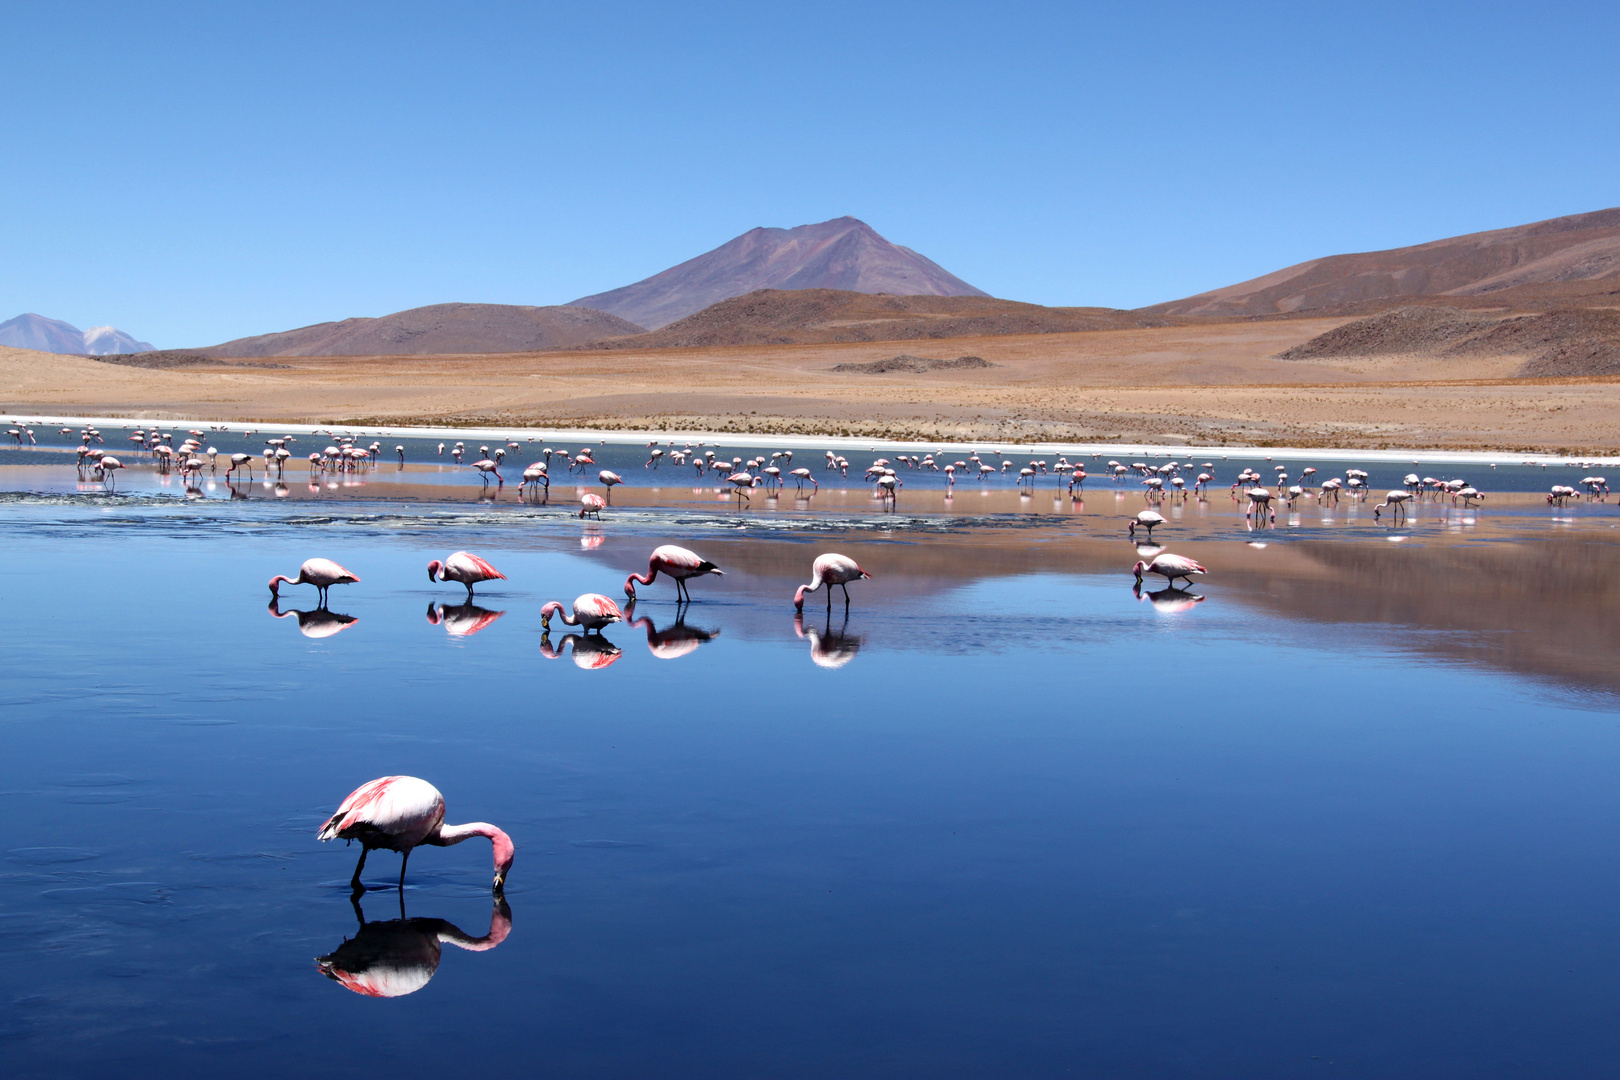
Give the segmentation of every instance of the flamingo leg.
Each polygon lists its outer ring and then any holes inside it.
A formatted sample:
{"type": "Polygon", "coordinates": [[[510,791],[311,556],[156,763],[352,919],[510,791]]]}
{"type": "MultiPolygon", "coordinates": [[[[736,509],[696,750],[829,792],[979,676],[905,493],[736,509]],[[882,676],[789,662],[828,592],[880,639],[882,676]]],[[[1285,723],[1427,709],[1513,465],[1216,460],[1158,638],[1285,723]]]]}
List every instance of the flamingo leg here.
{"type": "Polygon", "coordinates": [[[399,889],[403,889],[408,861],[411,850],[409,848],[403,852],[399,882],[399,889]]]}
{"type": "Polygon", "coordinates": [[[351,886],[354,893],[358,894],[365,892],[365,887],[361,881],[361,876],[369,850],[363,843],[361,854],[351,879],[351,886]]]}

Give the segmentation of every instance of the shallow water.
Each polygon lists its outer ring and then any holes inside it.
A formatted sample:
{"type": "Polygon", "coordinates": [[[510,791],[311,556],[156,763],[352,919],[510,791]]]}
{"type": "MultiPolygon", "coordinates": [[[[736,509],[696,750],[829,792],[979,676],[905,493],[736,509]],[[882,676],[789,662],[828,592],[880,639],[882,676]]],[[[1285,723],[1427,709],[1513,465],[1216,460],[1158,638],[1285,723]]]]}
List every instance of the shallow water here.
{"type": "Polygon", "coordinates": [[[10,829],[0,874],[3,1055],[10,1075],[333,1075],[382,1066],[392,1075],[741,1076],[1293,1076],[1320,1068],[1361,1076],[1606,1074],[1617,1047],[1615,830],[1620,737],[1617,516],[1611,504],[1423,511],[1416,525],[1395,531],[1348,514],[1255,533],[1224,495],[1174,521],[1160,539],[1212,571],[1189,595],[1134,594],[1120,523],[1140,497],[1071,517],[876,515],[859,499],[774,517],[704,504],[627,507],[599,524],[544,510],[354,500],[335,513],[268,500],[235,503],[63,494],[14,496],[1,507],[0,595],[13,622],[1,639],[0,798],[10,829]],[[313,837],[338,801],[362,781],[396,772],[426,777],[445,793],[449,819],[497,822],[519,846],[503,912],[492,912],[488,844],[419,851],[400,894],[396,855],[373,853],[360,925],[346,885],[357,852],[313,837]],[[697,582],[681,619],[662,579],[598,647],[540,634],[540,604],[591,590],[612,594],[657,542],[690,545],[729,571],[697,582]],[[791,593],[819,550],[846,550],[874,574],[830,614],[815,594],[795,621],[791,593]],[[286,588],[274,619],[263,582],[318,553],[360,575],[320,612],[309,587],[286,588]],[[425,562],[465,546],[508,573],[460,611],[461,587],[427,582],[425,562]],[[344,971],[392,964],[402,997],[366,997],[323,975],[317,957],[344,971]],[[480,938],[511,930],[486,952],[433,941],[480,938]]]}

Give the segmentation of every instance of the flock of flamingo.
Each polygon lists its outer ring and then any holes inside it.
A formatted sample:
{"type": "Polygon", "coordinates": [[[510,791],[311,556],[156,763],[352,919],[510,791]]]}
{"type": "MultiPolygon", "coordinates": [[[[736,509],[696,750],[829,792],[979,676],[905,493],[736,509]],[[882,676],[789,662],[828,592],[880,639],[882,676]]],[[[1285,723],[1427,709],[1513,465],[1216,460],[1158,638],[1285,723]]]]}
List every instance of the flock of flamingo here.
{"type": "MultiPolygon", "coordinates": [[[[401,853],[400,884],[402,888],[411,851],[420,846],[450,846],[476,836],[489,838],[493,845],[495,893],[501,893],[516,850],[507,833],[484,822],[453,826],[444,824],[444,799],[434,785],[415,777],[393,776],[372,780],[351,793],[317,832],[320,840],[360,841],[361,853],[350,882],[355,894],[365,891],[361,879],[368,852],[379,847],[401,853]]],[[[651,586],[661,574],[675,583],[678,603],[690,602],[689,581],[696,577],[725,575],[715,563],[677,545],[660,545],[650,555],[646,571],[629,574],[622,587],[632,609],[639,586],[651,586]]],[[[608,595],[588,593],[576,597],[570,606],[554,599],[541,606],[542,627],[548,631],[554,616],[566,625],[582,627],[587,644],[575,643],[576,659],[580,649],[594,651],[590,635],[625,619],[625,612],[608,595]]],[[[802,612],[805,594],[825,589],[830,613],[832,588],[842,588],[847,615],[850,602],[847,584],[872,577],[849,556],[826,552],[813,561],[810,581],[797,589],[793,601],[796,612],[802,612]]],[[[469,605],[474,597],[474,586],[491,580],[506,580],[506,575],[486,560],[470,552],[460,551],[428,563],[429,581],[462,584],[469,605]]],[[[360,583],[360,577],[330,559],[310,558],[300,566],[297,576],[277,575],[267,583],[274,600],[284,585],[308,585],[316,588],[320,607],[325,609],[331,587],[360,583]]]]}

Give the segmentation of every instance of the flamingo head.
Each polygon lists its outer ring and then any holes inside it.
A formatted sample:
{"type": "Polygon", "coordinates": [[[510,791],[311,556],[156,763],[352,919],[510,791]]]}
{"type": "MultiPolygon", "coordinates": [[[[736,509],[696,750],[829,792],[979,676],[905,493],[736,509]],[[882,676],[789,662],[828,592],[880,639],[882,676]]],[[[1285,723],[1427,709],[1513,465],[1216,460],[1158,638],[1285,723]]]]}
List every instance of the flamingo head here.
{"type": "Polygon", "coordinates": [[[495,870],[492,889],[498,895],[503,892],[506,878],[515,859],[515,846],[509,836],[502,830],[496,828],[491,830],[495,870]]]}
{"type": "Polygon", "coordinates": [[[549,630],[549,626],[552,616],[562,610],[562,606],[560,602],[556,601],[551,601],[544,605],[541,612],[542,626],[544,630],[549,630]]]}
{"type": "Polygon", "coordinates": [[[637,598],[634,576],[626,579],[624,586],[624,591],[629,603],[633,604],[637,598]]]}
{"type": "Polygon", "coordinates": [[[1147,569],[1147,563],[1139,560],[1133,567],[1133,572],[1138,583],[1142,581],[1144,575],[1147,569]]]}
{"type": "Polygon", "coordinates": [[[428,565],[428,573],[430,582],[438,580],[438,576],[443,567],[443,563],[438,560],[432,560],[428,565]]]}
{"type": "Polygon", "coordinates": [[[279,584],[283,582],[290,583],[295,583],[293,580],[283,575],[278,575],[269,580],[268,586],[273,597],[279,597],[279,584]]]}
{"type": "Polygon", "coordinates": [[[806,590],[806,586],[801,585],[796,591],[794,599],[794,607],[797,612],[802,612],[804,597],[806,590]]]}

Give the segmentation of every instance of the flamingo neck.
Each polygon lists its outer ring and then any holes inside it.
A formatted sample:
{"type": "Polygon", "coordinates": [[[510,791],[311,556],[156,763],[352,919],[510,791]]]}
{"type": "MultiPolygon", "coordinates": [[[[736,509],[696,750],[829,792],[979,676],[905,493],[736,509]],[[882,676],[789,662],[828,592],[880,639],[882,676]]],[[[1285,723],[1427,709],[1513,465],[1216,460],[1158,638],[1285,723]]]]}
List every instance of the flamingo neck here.
{"type": "Polygon", "coordinates": [[[490,839],[492,843],[495,870],[498,877],[503,877],[514,859],[515,847],[508,834],[496,826],[483,822],[474,822],[458,825],[441,825],[435,835],[423,842],[437,846],[452,846],[471,838],[480,836],[490,839]]]}

